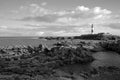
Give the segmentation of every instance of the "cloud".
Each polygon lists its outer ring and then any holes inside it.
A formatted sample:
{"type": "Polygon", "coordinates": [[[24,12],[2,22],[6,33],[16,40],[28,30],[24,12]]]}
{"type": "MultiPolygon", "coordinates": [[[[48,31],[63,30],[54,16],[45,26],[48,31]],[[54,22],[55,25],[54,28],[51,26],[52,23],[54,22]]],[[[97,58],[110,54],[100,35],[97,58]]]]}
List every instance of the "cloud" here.
{"type": "Polygon", "coordinates": [[[112,28],[113,29],[120,29],[120,23],[111,23],[105,26],[112,28]]]}
{"type": "Polygon", "coordinates": [[[95,14],[110,14],[113,13],[109,10],[105,9],[101,9],[101,7],[95,7],[93,11],[94,11],[95,14]]]}
{"type": "Polygon", "coordinates": [[[56,22],[65,23],[71,23],[76,21],[77,19],[69,17],[61,17],[63,18],[58,18],[56,22]]]}
{"type": "Polygon", "coordinates": [[[37,31],[35,35],[37,36],[41,36],[45,33],[40,31],[38,33],[37,31]]]}
{"type": "Polygon", "coordinates": [[[43,6],[47,5],[47,2],[44,2],[40,4],[43,6]]]}
{"type": "Polygon", "coordinates": [[[84,33],[85,35],[85,33],[88,34],[89,32],[90,31],[83,29],[85,28],[81,29],[83,28],[79,29],[81,28],[74,28],[68,31],[64,30],[56,31],[52,32],[52,35],[57,36],[78,36],[84,33]]]}
{"type": "Polygon", "coordinates": [[[31,16],[25,17],[21,19],[18,20],[25,21],[31,21],[44,22],[54,22],[57,18],[57,16],[53,15],[46,15],[42,16],[31,16]]]}
{"type": "Polygon", "coordinates": [[[35,29],[42,28],[47,28],[44,26],[39,25],[41,24],[26,24],[23,26],[26,26],[31,29],[35,29]]]}
{"type": "Polygon", "coordinates": [[[40,6],[36,4],[29,4],[31,5],[27,6],[27,10],[29,11],[29,15],[26,16],[21,19],[21,20],[26,21],[31,21],[46,22],[51,22],[60,21],[60,23],[63,18],[64,20],[62,21],[68,22],[72,20],[72,21],[74,20],[78,21],[77,20],[81,19],[85,20],[83,19],[95,18],[93,19],[98,19],[108,16],[112,13],[112,11],[105,9],[103,9],[100,7],[91,8],[91,9],[87,7],[83,6],[78,6],[74,9],[68,10],[63,10],[59,11],[47,9],[40,6]]]}
{"type": "Polygon", "coordinates": [[[4,29],[4,30],[8,28],[8,26],[6,26],[2,25],[1,27],[0,25],[0,29],[4,29]]]}
{"type": "Polygon", "coordinates": [[[87,7],[83,6],[80,6],[76,7],[76,10],[79,11],[87,11],[91,10],[87,7]]]}
{"type": "MultiPolygon", "coordinates": [[[[32,34],[30,35],[42,35],[40,36],[47,35],[64,35],[68,36],[69,35],[79,35],[83,33],[90,33],[90,24],[94,24],[96,29],[96,31],[100,32],[102,30],[107,32],[108,27],[109,28],[113,29],[111,28],[119,29],[119,26],[120,24],[118,24],[120,21],[119,13],[118,15],[115,14],[111,11],[110,10],[99,7],[90,8],[88,7],[82,6],[78,6],[73,9],[65,10],[55,10],[44,8],[44,6],[35,4],[30,4],[29,6],[23,7],[23,12],[27,11],[27,15],[23,16],[22,18],[18,19],[18,21],[22,21],[26,24],[23,24],[24,28],[21,29],[27,30],[27,29],[31,31],[32,34]],[[101,30],[98,29],[100,28],[101,30]]],[[[110,30],[108,31],[113,31],[111,30],[110,30]]],[[[30,34],[30,33],[31,32],[27,33],[30,34]]]]}
{"type": "Polygon", "coordinates": [[[13,10],[19,13],[20,14],[24,14],[28,16],[39,16],[37,15],[42,16],[46,14],[51,13],[51,10],[44,8],[43,4],[44,5],[46,4],[44,3],[40,4],[42,5],[34,4],[30,4],[26,6],[19,6],[21,7],[17,10],[13,10]]]}

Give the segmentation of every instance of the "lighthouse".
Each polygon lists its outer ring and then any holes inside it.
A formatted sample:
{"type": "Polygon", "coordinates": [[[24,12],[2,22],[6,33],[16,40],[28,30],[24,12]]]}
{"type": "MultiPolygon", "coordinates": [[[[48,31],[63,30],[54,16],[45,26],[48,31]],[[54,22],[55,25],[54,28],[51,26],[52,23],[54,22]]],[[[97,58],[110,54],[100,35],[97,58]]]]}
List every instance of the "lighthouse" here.
{"type": "Polygon", "coordinates": [[[92,23],[91,28],[91,34],[93,34],[94,30],[94,25],[92,23]]]}

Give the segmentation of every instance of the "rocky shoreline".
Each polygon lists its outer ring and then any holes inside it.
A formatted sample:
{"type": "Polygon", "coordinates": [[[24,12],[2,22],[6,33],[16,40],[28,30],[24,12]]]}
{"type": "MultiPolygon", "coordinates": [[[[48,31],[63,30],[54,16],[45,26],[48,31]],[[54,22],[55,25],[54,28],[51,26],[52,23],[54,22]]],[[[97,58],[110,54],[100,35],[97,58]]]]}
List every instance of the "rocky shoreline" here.
{"type": "MultiPolygon", "coordinates": [[[[79,75],[74,73],[69,70],[69,72],[65,72],[59,69],[62,67],[69,65],[79,64],[83,65],[91,63],[94,59],[92,55],[94,52],[99,51],[101,46],[100,47],[99,43],[87,43],[81,42],[75,45],[71,45],[64,42],[60,42],[53,45],[53,47],[49,49],[49,48],[40,44],[38,47],[26,46],[28,47],[13,47],[5,49],[0,49],[0,80],[88,80],[103,80],[101,79],[96,79],[98,78],[105,73],[105,76],[107,72],[109,74],[114,73],[118,75],[120,75],[120,69],[115,67],[116,66],[110,67],[99,67],[98,69],[94,68],[90,69],[88,72],[84,71],[85,72],[80,72],[79,75]],[[108,71],[112,69],[114,70],[109,72],[108,71]]],[[[107,80],[109,79],[104,79],[107,80]]]]}
{"type": "Polygon", "coordinates": [[[42,46],[44,45],[40,45],[37,47],[33,47],[29,46],[25,48],[21,48],[15,47],[17,48],[1,49],[0,51],[2,54],[1,53],[0,64],[0,74],[6,76],[4,75],[10,76],[14,75],[21,76],[19,75],[29,76],[29,78],[34,78],[39,75],[40,76],[50,76],[56,73],[55,70],[56,69],[62,66],[64,66],[70,64],[74,64],[78,63],[83,64],[88,63],[93,61],[94,59],[91,54],[91,52],[87,49],[86,49],[81,46],[72,47],[67,45],[61,45],[57,43],[58,44],[50,49],[42,46]],[[12,53],[9,53],[10,52],[12,53]]]}

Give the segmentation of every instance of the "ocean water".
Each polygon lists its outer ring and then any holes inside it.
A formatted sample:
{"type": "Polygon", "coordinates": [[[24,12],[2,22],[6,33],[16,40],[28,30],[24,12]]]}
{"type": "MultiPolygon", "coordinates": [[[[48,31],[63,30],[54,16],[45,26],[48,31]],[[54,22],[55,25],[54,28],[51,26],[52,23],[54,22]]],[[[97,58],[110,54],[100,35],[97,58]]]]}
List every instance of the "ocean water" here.
{"type": "Polygon", "coordinates": [[[48,41],[50,40],[41,39],[30,37],[0,37],[0,47],[3,47],[1,48],[11,46],[17,46],[15,45],[20,46],[29,46],[27,45],[38,46],[39,44],[48,45],[46,46],[51,47],[53,43],[58,42],[56,40],[52,40],[48,41]]]}

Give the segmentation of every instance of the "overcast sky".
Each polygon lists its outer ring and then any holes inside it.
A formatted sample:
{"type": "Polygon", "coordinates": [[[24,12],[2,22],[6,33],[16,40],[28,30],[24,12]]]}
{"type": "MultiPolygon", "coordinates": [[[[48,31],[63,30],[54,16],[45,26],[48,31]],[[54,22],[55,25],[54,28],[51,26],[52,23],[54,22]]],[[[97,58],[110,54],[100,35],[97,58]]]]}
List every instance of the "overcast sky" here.
{"type": "Polygon", "coordinates": [[[94,33],[104,32],[113,34],[120,35],[120,0],[0,0],[0,36],[72,36],[77,35],[86,34],[90,33],[90,25],[93,24],[94,24],[94,33]]]}

